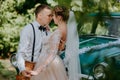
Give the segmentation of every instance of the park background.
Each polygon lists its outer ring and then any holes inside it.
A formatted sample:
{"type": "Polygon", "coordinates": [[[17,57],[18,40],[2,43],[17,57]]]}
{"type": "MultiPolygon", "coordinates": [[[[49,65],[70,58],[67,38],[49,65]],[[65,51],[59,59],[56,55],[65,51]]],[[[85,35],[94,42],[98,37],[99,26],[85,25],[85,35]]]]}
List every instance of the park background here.
{"type": "MultiPolygon", "coordinates": [[[[37,5],[42,4],[47,4],[53,7],[58,4],[61,5],[63,5],[67,7],[75,13],[76,20],[78,25],[77,28],[79,35],[86,34],[95,34],[99,35],[105,32],[106,32],[106,27],[104,27],[102,22],[103,18],[102,20],[101,14],[105,14],[109,15],[112,12],[120,12],[120,0],[0,0],[0,80],[14,80],[15,78],[15,71],[9,63],[9,61],[10,55],[16,53],[18,47],[19,37],[20,32],[23,27],[27,24],[31,22],[35,19],[34,14],[34,10],[37,5]],[[98,13],[99,15],[95,16],[98,17],[94,20],[96,24],[97,23],[101,23],[100,24],[99,26],[103,26],[103,27],[99,27],[97,30],[94,26],[90,27],[89,26],[91,25],[93,18],[92,18],[88,15],[92,13],[98,13]],[[92,27],[92,31],[91,29],[92,27]]],[[[56,27],[55,25],[54,27],[53,21],[50,25],[51,27],[51,31],[53,31],[56,27]]]]}

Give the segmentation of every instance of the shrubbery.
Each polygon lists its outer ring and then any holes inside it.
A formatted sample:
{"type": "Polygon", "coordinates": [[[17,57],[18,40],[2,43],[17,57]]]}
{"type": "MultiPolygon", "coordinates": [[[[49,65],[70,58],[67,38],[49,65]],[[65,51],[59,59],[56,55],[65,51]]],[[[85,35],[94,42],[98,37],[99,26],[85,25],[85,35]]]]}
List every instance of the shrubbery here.
{"type": "MultiPolygon", "coordinates": [[[[17,50],[18,43],[19,39],[19,34],[23,26],[24,26],[28,23],[34,19],[33,14],[34,16],[33,9],[27,10],[27,14],[19,14],[16,9],[16,7],[20,7],[21,6],[17,4],[15,0],[4,0],[0,6],[0,14],[3,14],[1,15],[0,16],[0,55],[2,58],[6,58],[10,56],[9,55],[16,52],[17,50]]],[[[25,0],[21,0],[23,1],[25,0]]]]}

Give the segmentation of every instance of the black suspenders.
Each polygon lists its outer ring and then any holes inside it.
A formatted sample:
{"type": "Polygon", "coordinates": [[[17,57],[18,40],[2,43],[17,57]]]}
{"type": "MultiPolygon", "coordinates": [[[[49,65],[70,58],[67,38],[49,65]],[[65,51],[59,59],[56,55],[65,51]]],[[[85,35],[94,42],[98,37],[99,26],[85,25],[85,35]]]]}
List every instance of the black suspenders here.
{"type": "Polygon", "coordinates": [[[32,23],[29,23],[32,25],[34,36],[33,42],[32,55],[31,60],[33,63],[34,58],[34,54],[35,42],[35,31],[34,27],[32,23]]]}
{"type": "MultiPolygon", "coordinates": [[[[35,37],[35,31],[34,27],[32,23],[30,23],[32,26],[34,35],[33,44],[32,53],[31,62],[35,61],[34,60],[34,53],[35,43],[35,39],[36,35],[35,37]]],[[[46,32],[46,37],[48,34],[46,30],[46,32]]],[[[41,48],[42,48],[42,47],[41,46],[41,48]]],[[[41,49],[40,50],[41,52],[41,49]]]]}

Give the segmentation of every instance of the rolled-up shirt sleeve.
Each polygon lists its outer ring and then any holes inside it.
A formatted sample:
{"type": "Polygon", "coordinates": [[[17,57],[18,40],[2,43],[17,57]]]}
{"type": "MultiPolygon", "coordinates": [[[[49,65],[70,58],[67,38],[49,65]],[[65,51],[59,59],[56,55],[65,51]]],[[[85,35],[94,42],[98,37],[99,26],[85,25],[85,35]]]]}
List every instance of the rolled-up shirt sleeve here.
{"type": "Polygon", "coordinates": [[[20,72],[24,70],[25,70],[25,58],[24,60],[25,53],[27,53],[28,48],[30,45],[29,46],[30,42],[30,30],[27,28],[30,26],[26,26],[21,32],[20,37],[20,42],[19,43],[17,55],[16,54],[17,60],[17,65],[20,71],[20,72]]]}

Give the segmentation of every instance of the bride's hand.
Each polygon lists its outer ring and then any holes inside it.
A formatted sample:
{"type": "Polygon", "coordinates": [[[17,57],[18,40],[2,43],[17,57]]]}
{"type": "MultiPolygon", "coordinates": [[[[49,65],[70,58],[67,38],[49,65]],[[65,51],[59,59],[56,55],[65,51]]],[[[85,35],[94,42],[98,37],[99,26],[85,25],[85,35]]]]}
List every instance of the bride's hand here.
{"type": "Polygon", "coordinates": [[[43,66],[40,67],[34,71],[30,71],[30,74],[33,76],[37,75],[44,70],[43,66]]]}
{"type": "Polygon", "coordinates": [[[34,76],[39,74],[38,71],[30,71],[30,73],[33,77],[34,76]]]}

